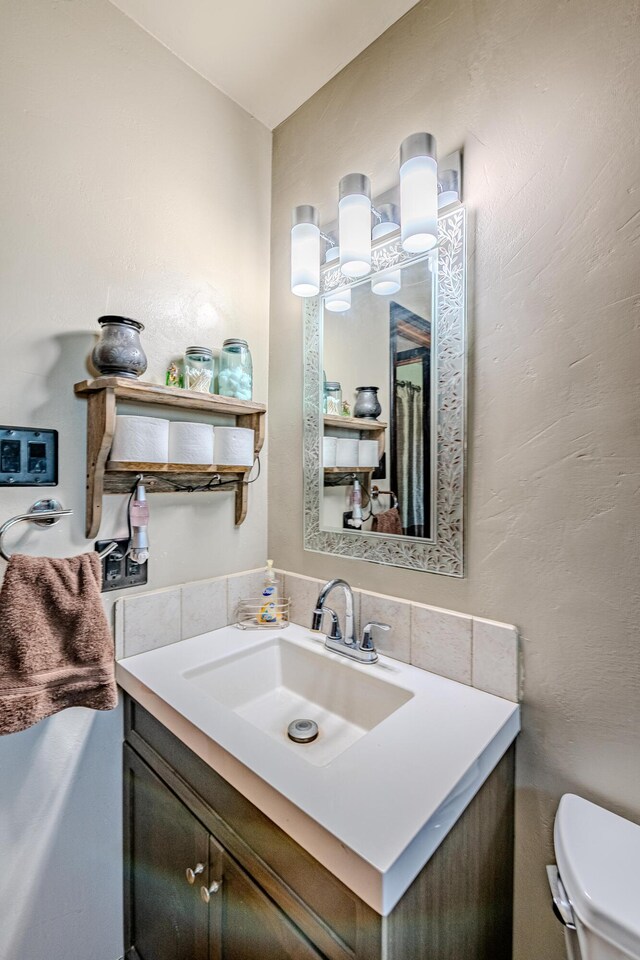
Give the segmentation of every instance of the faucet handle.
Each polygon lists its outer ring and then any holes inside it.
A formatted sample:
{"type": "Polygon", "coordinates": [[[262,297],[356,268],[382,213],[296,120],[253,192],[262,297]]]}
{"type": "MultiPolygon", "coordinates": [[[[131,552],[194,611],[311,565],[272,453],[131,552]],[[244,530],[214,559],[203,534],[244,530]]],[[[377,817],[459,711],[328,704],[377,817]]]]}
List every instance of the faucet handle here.
{"type": "Polygon", "coordinates": [[[377,628],[386,632],[392,628],[388,625],[380,622],[374,621],[367,623],[363,630],[362,640],[360,644],[360,649],[363,650],[374,651],[375,649],[372,636],[372,628],[377,628]]]}

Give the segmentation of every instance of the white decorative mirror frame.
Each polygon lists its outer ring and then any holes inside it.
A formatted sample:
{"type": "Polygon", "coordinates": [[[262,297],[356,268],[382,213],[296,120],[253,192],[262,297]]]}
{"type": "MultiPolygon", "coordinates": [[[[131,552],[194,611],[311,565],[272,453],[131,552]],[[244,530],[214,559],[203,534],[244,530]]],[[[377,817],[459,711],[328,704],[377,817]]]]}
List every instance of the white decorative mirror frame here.
{"type": "MultiPolygon", "coordinates": [[[[307,299],[304,304],[304,349],[305,353],[304,408],[304,545],[307,550],[457,577],[463,577],[463,542],[466,379],[466,223],[464,207],[458,206],[438,217],[438,257],[434,362],[437,401],[434,420],[436,439],[435,530],[432,538],[422,539],[373,533],[325,531],[320,528],[320,499],[323,477],[320,453],[322,446],[322,297],[307,299]]],[[[404,252],[397,232],[376,245],[372,255],[372,274],[421,260],[404,252]]],[[[347,284],[338,267],[324,270],[322,289],[324,293],[347,284]]]]}

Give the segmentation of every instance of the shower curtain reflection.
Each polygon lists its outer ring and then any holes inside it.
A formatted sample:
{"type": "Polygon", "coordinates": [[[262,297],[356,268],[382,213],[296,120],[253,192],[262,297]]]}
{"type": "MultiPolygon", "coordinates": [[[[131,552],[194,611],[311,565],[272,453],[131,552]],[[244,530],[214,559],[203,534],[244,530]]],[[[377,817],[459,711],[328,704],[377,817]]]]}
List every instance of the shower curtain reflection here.
{"type": "Polygon", "coordinates": [[[424,439],[422,387],[408,381],[397,381],[396,386],[395,409],[395,432],[397,447],[397,491],[404,535],[420,537],[425,537],[424,510],[424,439]]]}

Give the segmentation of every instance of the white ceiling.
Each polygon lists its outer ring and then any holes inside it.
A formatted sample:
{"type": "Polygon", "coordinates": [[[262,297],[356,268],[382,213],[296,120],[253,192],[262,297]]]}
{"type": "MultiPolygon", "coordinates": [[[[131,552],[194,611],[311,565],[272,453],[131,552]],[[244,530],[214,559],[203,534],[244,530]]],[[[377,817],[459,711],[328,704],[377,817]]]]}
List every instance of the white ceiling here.
{"type": "Polygon", "coordinates": [[[268,127],[274,128],[413,6],[418,0],[224,0],[111,0],[115,5],[199,73],[268,127]]]}

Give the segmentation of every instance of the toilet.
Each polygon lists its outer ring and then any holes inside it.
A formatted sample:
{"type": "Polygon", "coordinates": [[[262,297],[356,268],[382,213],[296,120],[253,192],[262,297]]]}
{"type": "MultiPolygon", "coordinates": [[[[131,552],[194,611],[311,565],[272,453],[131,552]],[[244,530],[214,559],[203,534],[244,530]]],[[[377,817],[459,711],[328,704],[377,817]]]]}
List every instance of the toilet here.
{"type": "Polygon", "coordinates": [[[555,912],[565,926],[565,935],[568,960],[640,960],[640,826],[629,821],[575,795],[567,794],[562,797],[555,820],[554,841],[557,867],[547,867],[555,912]]]}

